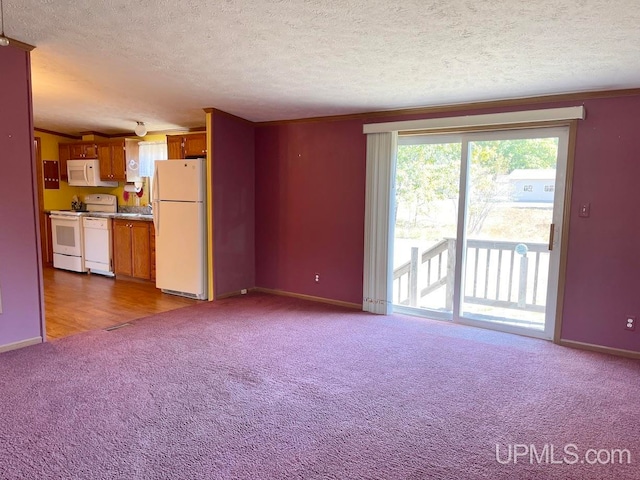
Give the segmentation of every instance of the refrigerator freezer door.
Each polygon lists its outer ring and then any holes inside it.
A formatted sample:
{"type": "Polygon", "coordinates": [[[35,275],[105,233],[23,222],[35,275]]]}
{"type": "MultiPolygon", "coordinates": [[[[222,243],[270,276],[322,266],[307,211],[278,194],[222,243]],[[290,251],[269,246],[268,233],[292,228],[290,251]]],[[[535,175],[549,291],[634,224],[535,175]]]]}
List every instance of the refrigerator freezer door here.
{"type": "Polygon", "coordinates": [[[180,202],[160,201],[158,215],[159,229],[156,233],[156,286],[171,293],[186,294],[192,297],[202,299],[206,299],[206,258],[204,216],[204,204],[200,202],[180,202]]]}
{"type": "Polygon", "coordinates": [[[193,202],[204,201],[205,197],[204,172],[205,164],[203,159],[196,159],[192,160],[159,160],[155,162],[154,200],[165,201],[191,201],[193,202]]]}

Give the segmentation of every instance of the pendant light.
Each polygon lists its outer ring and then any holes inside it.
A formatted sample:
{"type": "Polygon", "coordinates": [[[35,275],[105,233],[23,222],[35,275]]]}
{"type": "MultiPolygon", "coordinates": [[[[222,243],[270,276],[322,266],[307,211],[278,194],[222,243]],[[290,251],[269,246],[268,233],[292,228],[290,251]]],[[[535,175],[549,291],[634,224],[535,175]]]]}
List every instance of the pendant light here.
{"type": "Polygon", "coordinates": [[[144,137],[147,133],[147,129],[144,123],[145,122],[137,122],[137,124],[134,130],[134,131],[138,137],[144,137]]]}
{"type": "Polygon", "coordinates": [[[3,0],[0,0],[0,46],[5,47],[9,45],[9,39],[5,36],[4,31],[4,19],[3,4],[3,0]]]}

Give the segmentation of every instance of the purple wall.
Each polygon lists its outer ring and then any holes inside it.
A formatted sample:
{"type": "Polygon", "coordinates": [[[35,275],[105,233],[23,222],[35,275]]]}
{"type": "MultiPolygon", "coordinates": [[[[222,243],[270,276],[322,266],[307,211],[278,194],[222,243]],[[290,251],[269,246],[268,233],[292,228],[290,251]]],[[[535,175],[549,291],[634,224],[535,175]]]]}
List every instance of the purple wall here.
{"type": "Polygon", "coordinates": [[[213,111],[213,168],[215,279],[215,296],[231,293],[255,286],[255,189],[254,148],[255,127],[251,123],[221,112],[213,111]]]}
{"type": "Polygon", "coordinates": [[[562,339],[640,352],[640,327],[634,334],[623,330],[625,314],[640,316],[640,297],[637,278],[640,274],[640,200],[635,198],[640,176],[640,155],[637,142],[640,113],[640,96],[621,97],[497,108],[455,111],[447,114],[411,115],[343,121],[323,121],[260,126],[256,132],[256,278],[257,286],[357,303],[362,299],[365,166],[365,137],[362,133],[362,124],[367,123],[579,105],[585,104],[587,118],[578,127],[571,212],[562,339]],[[576,216],[582,202],[591,202],[591,217],[587,219],[576,216]],[[321,283],[313,283],[314,272],[321,273],[321,283]]]}
{"type": "Polygon", "coordinates": [[[0,48],[0,266],[0,284],[3,312],[0,316],[0,346],[6,345],[41,336],[41,276],[39,270],[38,243],[34,186],[32,173],[33,137],[30,80],[29,52],[10,46],[0,48]]]}
{"type": "Polygon", "coordinates": [[[259,127],[256,134],[256,286],[356,303],[361,303],[362,295],[364,195],[365,189],[365,162],[366,140],[362,132],[362,120],[348,121],[301,123],[259,127]],[[314,281],[314,273],[320,273],[320,283],[314,281]]]}
{"type": "Polygon", "coordinates": [[[564,339],[635,351],[640,351],[640,327],[634,333],[624,330],[626,315],[634,315],[640,318],[640,199],[638,194],[640,174],[640,155],[638,131],[640,127],[640,96],[585,101],[586,119],[579,123],[576,146],[566,283],[562,335],[564,339]],[[581,203],[591,203],[590,218],[584,218],[577,216],[581,203]]]}

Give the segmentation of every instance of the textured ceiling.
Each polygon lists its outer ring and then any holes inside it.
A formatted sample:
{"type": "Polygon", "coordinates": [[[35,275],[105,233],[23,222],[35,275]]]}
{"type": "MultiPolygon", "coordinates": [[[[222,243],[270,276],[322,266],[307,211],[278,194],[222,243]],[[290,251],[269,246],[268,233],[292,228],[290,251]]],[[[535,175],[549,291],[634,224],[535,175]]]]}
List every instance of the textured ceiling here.
{"type": "Polygon", "coordinates": [[[603,1],[587,0],[399,0],[137,0],[4,0],[6,35],[37,47],[32,53],[33,98],[36,127],[74,134],[82,131],[131,132],[137,120],[145,122],[150,131],[204,126],[203,107],[215,107],[256,122],[581,91],[640,87],[640,2],[636,0],[603,1]]]}

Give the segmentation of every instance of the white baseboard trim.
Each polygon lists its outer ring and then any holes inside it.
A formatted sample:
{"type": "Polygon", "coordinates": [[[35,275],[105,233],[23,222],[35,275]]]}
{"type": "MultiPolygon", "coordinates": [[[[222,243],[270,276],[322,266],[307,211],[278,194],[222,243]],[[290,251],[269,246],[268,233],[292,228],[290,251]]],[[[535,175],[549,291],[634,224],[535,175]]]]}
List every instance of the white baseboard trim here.
{"type": "Polygon", "coordinates": [[[339,306],[360,310],[362,309],[362,305],[354,303],[330,299],[322,297],[318,297],[309,295],[290,292],[279,290],[265,288],[257,287],[251,290],[253,291],[277,295],[324,303],[339,306]]]}
{"type": "Polygon", "coordinates": [[[614,355],[619,356],[636,359],[640,359],[640,352],[632,351],[623,349],[619,349],[592,344],[574,341],[566,340],[561,339],[558,343],[563,346],[579,349],[614,355]]]}
{"type": "Polygon", "coordinates": [[[0,353],[17,349],[37,344],[42,343],[43,341],[41,336],[40,336],[9,344],[4,345],[0,345],[0,353]]]}

